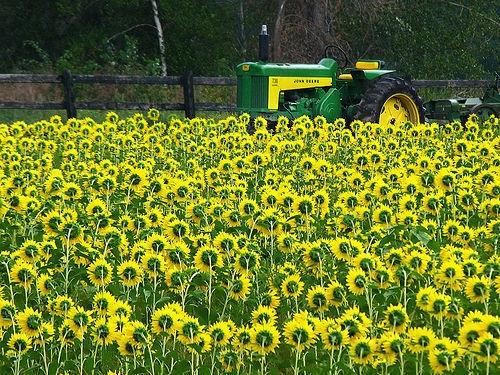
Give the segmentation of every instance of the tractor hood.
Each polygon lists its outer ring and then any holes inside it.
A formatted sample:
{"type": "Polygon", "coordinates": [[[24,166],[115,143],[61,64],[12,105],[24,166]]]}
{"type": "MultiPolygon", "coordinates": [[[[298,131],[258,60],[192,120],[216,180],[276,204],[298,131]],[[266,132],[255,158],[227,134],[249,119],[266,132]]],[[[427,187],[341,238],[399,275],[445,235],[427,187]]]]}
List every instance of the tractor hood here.
{"type": "Polygon", "coordinates": [[[323,58],[318,64],[300,64],[278,63],[250,62],[246,62],[238,65],[236,69],[236,73],[239,77],[241,75],[262,76],[268,76],[295,77],[299,76],[304,77],[335,77],[338,67],[338,66],[335,60],[327,58],[323,58]]]}

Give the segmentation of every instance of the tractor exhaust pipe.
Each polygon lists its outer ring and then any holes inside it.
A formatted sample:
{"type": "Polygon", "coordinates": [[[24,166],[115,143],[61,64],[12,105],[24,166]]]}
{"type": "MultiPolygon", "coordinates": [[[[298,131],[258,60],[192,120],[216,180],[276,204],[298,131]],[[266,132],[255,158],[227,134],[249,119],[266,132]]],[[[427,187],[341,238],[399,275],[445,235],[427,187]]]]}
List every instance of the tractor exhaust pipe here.
{"type": "Polygon", "coordinates": [[[259,60],[263,62],[267,62],[269,59],[269,37],[267,29],[267,25],[262,25],[261,31],[259,37],[259,60]]]}

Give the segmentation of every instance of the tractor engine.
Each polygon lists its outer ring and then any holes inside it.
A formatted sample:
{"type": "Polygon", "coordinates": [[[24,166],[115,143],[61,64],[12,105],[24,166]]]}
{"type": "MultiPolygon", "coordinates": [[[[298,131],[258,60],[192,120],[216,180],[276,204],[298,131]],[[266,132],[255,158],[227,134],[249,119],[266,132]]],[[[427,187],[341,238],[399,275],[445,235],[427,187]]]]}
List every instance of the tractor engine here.
{"type": "MultiPolygon", "coordinates": [[[[272,113],[287,112],[295,116],[304,114],[313,115],[319,113],[323,98],[331,87],[337,71],[337,63],[331,59],[323,59],[317,64],[292,64],[252,62],[240,64],[237,68],[237,79],[238,83],[237,106],[239,110],[251,113],[272,113]]],[[[337,108],[331,108],[332,115],[340,114],[340,102],[337,108]]]]}

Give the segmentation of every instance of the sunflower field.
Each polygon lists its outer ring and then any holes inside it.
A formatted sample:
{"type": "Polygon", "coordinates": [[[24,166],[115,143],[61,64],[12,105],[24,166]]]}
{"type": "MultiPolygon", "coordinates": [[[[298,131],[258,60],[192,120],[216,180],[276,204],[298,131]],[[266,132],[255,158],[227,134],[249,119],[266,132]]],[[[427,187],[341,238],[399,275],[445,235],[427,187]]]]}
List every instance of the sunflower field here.
{"type": "Polygon", "coordinates": [[[497,374],[500,351],[500,119],[492,117],[483,122],[472,115],[466,123],[400,125],[387,127],[355,121],[348,126],[342,118],[330,124],[323,118],[280,119],[272,133],[263,118],[254,119],[255,132],[248,134],[249,115],[221,119],[163,119],[155,109],[123,119],[111,112],[101,124],[90,118],[63,121],[59,116],[29,124],[21,121],[0,125],[0,374],[336,374],[497,374]]]}

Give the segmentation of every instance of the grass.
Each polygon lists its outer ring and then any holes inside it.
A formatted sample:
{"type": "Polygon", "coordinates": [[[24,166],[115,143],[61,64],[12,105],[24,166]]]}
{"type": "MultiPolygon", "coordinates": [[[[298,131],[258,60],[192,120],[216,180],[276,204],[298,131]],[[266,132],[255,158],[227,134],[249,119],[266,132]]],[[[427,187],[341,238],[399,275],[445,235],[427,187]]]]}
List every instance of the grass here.
{"type": "MultiPolygon", "coordinates": [[[[27,123],[31,123],[42,120],[46,120],[55,115],[61,116],[65,121],[66,117],[66,110],[35,110],[13,109],[0,109],[0,123],[11,123],[17,121],[24,121],[27,123]]],[[[91,117],[101,123],[105,118],[106,114],[111,111],[105,110],[78,110],[78,118],[91,117]]],[[[220,119],[225,118],[232,114],[227,112],[208,112],[204,111],[195,113],[200,117],[220,119]]],[[[180,117],[184,117],[184,112],[178,111],[162,111],[162,119],[166,121],[169,117],[174,115],[180,117]]],[[[142,111],[136,110],[117,110],[115,111],[122,119],[142,111]]]]}

